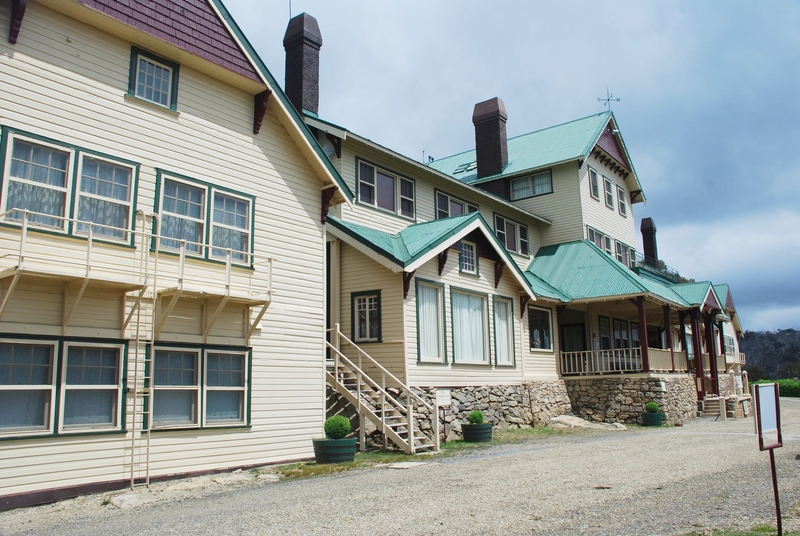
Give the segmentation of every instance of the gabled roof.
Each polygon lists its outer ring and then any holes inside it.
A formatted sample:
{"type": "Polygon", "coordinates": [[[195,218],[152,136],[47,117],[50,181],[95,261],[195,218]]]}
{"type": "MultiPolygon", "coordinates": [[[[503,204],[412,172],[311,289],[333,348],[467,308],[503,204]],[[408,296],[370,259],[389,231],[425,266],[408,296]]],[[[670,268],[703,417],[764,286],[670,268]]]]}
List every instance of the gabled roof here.
{"type": "Polygon", "coordinates": [[[719,299],[716,294],[710,281],[697,282],[668,285],[671,289],[682,297],[690,306],[701,307],[707,306],[713,309],[723,309],[719,299]]]}
{"type": "Polygon", "coordinates": [[[349,222],[345,222],[329,216],[327,220],[330,224],[329,233],[352,246],[379,263],[395,272],[412,272],[475,230],[480,230],[511,271],[512,276],[516,278],[520,285],[532,298],[536,299],[535,294],[523,273],[505,249],[499,242],[482,216],[478,212],[410,225],[398,233],[392,234],[349,222]]]}
{"type": "Polygon", "coordinates": [[[736,311],[735,305],[733,301],[731,292],[728,284],[715,284],[713,288],[717,296],[720,300],[724,307],[728,311],[736,311]]]}
{"type": "Polygon", "coordinates": [[[525,272],[542,280],[564,296],[564,301],[593,301],[614,297],[638,296],[642,295],[680,307],[687,307],[686,302],[677,294],[658,282],[643,279],[621,264],[588,240],[582,240],[539,248],[536,256],[527,268],[525,272]]]}
{"type": "MultiPolygon", "coordinates": [[[[431,162],[428,166],[469,184],[475,184],[495,180],[501,177],[511,176],[567,162],[586,159],[601,139],[609,122],[616,131],[616,122],[612,112],[604,112],[508,139],[508,163],[501,174],[478,179],[477,167],[469,165],[476,162],[476,150],[471,150],[431,162]]],[[[621,135],[614,136],[620,145],[612,148],[604,138],[601,147],[605,152],[611,151],[611,155],[626,161],[620,162],[629,168],[638,190],[642,189],[621,135]]]]}

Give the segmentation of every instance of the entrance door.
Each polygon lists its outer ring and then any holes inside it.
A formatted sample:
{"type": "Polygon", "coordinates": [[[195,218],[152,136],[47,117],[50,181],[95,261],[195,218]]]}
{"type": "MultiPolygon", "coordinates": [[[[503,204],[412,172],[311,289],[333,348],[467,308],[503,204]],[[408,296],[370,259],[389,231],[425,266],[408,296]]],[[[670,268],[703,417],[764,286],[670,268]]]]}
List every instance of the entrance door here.
{"type": "Polygon", "coordinates": [[[568,352],[586,351],[585,336],[585,325],[581,323],[577,324],[564,325],[562,329],[562,351],[568,352]]]}

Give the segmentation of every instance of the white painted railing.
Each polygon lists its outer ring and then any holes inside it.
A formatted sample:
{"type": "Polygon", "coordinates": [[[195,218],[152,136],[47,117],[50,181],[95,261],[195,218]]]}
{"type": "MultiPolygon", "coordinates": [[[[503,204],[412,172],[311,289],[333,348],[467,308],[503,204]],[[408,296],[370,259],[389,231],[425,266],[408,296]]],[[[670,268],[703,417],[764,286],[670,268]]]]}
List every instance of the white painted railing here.
{"type": "Polygon", "coordinates": [[[628,372],[639,372],[643,371],[640,347],[639,348],[618,349],[572,352],[561,352],[561,375],[578,375],[601,374],[628,372]]]}
{"type": "Polygon", "coordinates": [[[649,367],[652,372],[671,372],[673,369],[673,362],[672,353],[668,350],[652,348],[648,348],[648,355],[649,367]]]}

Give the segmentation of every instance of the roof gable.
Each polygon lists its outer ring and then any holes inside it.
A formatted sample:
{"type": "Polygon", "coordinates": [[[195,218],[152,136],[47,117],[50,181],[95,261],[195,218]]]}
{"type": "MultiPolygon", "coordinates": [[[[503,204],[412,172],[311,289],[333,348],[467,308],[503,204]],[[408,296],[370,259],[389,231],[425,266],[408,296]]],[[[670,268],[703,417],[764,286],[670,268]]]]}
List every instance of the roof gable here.
{"type": "Polygon", "coordinates": [[[150,0],[146,2],[125,0],[75,0],[80,4],[93,9],[171,44],[183,50],[227,69],[256,82],[262,82],[259,74],[215,12],[206,0],[150,0]]]}
{"type": "Polygon", "coordinates": [[[687,283],[670,285],[670,288],[683,297],[690,305],[722,310],[722,307],[710,281],[702,281],[700,282],[687,283]]]}
{"type": "Polygon", "coordinates": [[[611,125],[607,124],[603,130],[597,142],[597,146],[620,163],[626,170],[631,171],[632,167],[623,150],[618,143],[617,138],[613,135],[611,125]]]}

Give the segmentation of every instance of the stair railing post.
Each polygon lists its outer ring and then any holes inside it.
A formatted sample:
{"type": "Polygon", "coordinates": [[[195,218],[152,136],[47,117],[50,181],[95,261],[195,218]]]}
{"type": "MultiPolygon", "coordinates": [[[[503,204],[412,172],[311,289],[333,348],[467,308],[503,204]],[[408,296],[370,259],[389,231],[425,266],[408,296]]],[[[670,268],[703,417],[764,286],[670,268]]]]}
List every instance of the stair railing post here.
{"type": "Polygon", "coordinates": [[[339,353],[340,349],[340,343],[339,332],[340,324],[336,323],[331,343],[334,347],[335,351],[333,353],[335,357],[334,367],[335,377],[339,382],[340,355],[339,353]]]}
{"type": "Polygon", "coordinates": [[[359,417],[359,440],[360,448],[362,452],[365,450],[365,436],[364,425],[361,390],[362,376],[360,366],[356,376],[357,380],[356,392],[358,403],[357,409],[359,417]]]}
{"type": "Polygon", "coordinates": [[[434,403],[431,418],[433,426],[434,435],[435,439],[434,442],[436,450],[439,450],[440,444],[440,432],[439,411],[439,407],[435,400],[434,403]]]}
{"type": "Polygon", "coordinates": [[[410,393],[407,393],[407,398],[406,402],[407,406],[408,428],[408,434],[407,432],[410,454],[415,454],[415,447],[414,438],[415,434],[414,429],[413,406],[411,400],[410,393]]]}
{"type": "Polygon", "coordinates": [[[386,376],[383,370],[381,376],[381,418],[383,425],[382,436],[383,434],[383,444],[384,450],[388,450],[388,438],[386,432],[387,427],[386,416],[386,399],[385,395],[386,391],[386,376]]]}

